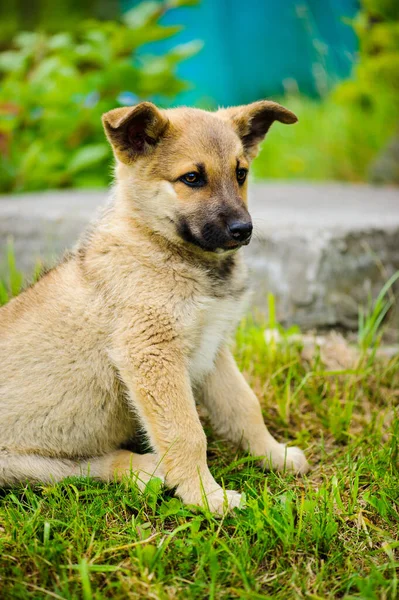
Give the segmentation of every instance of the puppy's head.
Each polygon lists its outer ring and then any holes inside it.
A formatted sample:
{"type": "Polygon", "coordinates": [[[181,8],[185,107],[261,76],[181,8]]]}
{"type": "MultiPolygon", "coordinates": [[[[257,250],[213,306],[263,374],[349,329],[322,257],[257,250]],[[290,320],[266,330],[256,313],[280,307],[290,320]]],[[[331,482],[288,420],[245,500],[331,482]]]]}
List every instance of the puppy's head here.
{"type": "Polygon", "coordinates": [[[276,103],[268,101],[260,101],[248,105],[220,110],[214,113],[188,108],[161,110],[149,102],[143,102],[133,107],[117,108],[103,115],[103,124],[117,161],[116,178],[129,210],[149,228],[176,243],[190,244],[208,252],[220,252],[236,249],[250,241],[253,224],[247,208],[247,176],[251,160],[256,156],[259,144],[275,120],[288,124],[296,122],[297,118],[293,113],[276,103]]]}

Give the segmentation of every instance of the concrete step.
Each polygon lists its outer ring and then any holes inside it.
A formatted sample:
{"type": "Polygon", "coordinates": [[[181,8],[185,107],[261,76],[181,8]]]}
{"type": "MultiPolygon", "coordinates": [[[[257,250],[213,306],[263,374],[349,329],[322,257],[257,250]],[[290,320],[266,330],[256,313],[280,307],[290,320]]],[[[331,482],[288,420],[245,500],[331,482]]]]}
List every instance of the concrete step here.
{"type": "MultiPolygon", "coordinates": [[[[399,267],[399,189],[391,187],[380,188],[365,185],[261,183],[251,185],[250,206],[255,228],[254,237],[246,252],[251,271],[254,291],[253,302],[256,311],[267,314],[267,292],[273,292],[277,300],[278,318],[285,324],[297,323],[305,329],[329,326],[356,328],[359,304],[365,305],[369,296],[375,297],[385,282],[399,267]]],[[[95,215],[97,207],[106,201],[107,191],[66,190],[0,197],[0,257],[4,255],[7,237],[13,236],[18,267],[28,274],[38,259],[51,263],[68,248],[74,244],[85,225],[95,215]]]]}

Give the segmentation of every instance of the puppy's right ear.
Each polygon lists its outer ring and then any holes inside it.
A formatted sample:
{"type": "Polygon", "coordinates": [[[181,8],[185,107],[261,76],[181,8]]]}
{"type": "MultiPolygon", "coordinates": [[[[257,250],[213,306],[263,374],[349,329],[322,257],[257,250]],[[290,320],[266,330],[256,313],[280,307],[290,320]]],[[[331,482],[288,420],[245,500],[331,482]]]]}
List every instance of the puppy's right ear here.
{"type": "Polygon", "coordinates": [[[135,106],[116,108],[102,115],[102,120],[106,135],[113,149],[115,155],[117,159],[126,164],[130,164],[140,156],[148,155],[154,148],[168,127],[168,120],[155,105],[149,102],[143,102],[135,106]]]}

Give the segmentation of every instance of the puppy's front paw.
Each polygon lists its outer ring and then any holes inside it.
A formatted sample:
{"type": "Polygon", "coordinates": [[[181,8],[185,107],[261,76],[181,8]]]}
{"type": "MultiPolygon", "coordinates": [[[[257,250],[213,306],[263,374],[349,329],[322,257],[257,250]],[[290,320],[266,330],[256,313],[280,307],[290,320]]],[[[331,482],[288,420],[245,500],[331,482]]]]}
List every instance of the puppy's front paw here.
{"type": "Polygon", "coordinates": [[[242,500],[241,494],[235,491],[229,490],[225,490],[216,484],[217,486],[204,493],[204,490],[191,490],[184,493],[178,487],[177,493],[182,499],[185,504],[191,504],[199,506],[209,509],[210,511],[219,515],[222,515],[229,510],[240,507],[242,500]]]}
{"type": "Polygon", "coordinates": [[[282,471],[286,471],[298,474],[304,474],[308,471],[310,467],[302,450],[297,447],[288,447],[284,444],[277,444],[266,456],[265,460],[263,462],[263,466],[268,469],[273,468],[282,471]]]}
{"type": "Polygon", "coordinates": [[[235,508],[240,508],[242,501],[242,495],[236,491],[230,490],[224,490],[221,488],[216,491],[211,493],[206,496],[206,502],[204,502],[208,504],[210,511],[217,514],[222,515],[226,512],[235,508]]]}
{"type": "Polygon", "coordinates": [[[297,474],[305,474],[311,468],[306,458],[304,452],[300,448],[296,447],[286,447],[286,469],[297,474]]]}

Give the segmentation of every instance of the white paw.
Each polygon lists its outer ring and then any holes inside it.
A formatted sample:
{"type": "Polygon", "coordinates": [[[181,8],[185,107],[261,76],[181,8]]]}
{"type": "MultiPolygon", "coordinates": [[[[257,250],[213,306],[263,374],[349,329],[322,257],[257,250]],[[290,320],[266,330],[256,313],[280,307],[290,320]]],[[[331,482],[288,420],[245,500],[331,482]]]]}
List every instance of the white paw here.
{"type": "Polygon", "coordinates": [[[286,461],[286,468],[290,471],[299,474],[305,474],[309,470],[310,466],[306,458],[304,452],[300,448],[296,447],[286,447],[287,454],[286,461]]]}
{"type": "Polygon", "coordinates": [[[235,508],[239,508],[242,503],[242,495],[236,491],[228,490],[224,490],[221,488],[213,492],[212,492],[206,496],[206,501],[202,501],[204,505],[208,505],[210,511],[217,514],[222,515],[228,511],[235,508]]]}
{"type": "Polygon", "coordinates": [[[304,474],[308,471],[310,467],[302,450],[297,447],[288,447],[284,444],[277,444],[266,456],[264,463],[264,468],[273,468],[282,471],[292,472],[296,474],[304,474]]]}
{"type": "Polygon", "coordinates": [[[201,495],[186,494],[182,494],[178,488],[177,492],[180,496],[185,504],[194,504],[208,509],[213,513],[220,515],[224,514],[228,511],[243,505],[242,495],[236,491],[228,490],[224,490],[219,486],[211,491],[204,494],[202,491],[201,495]]]}

